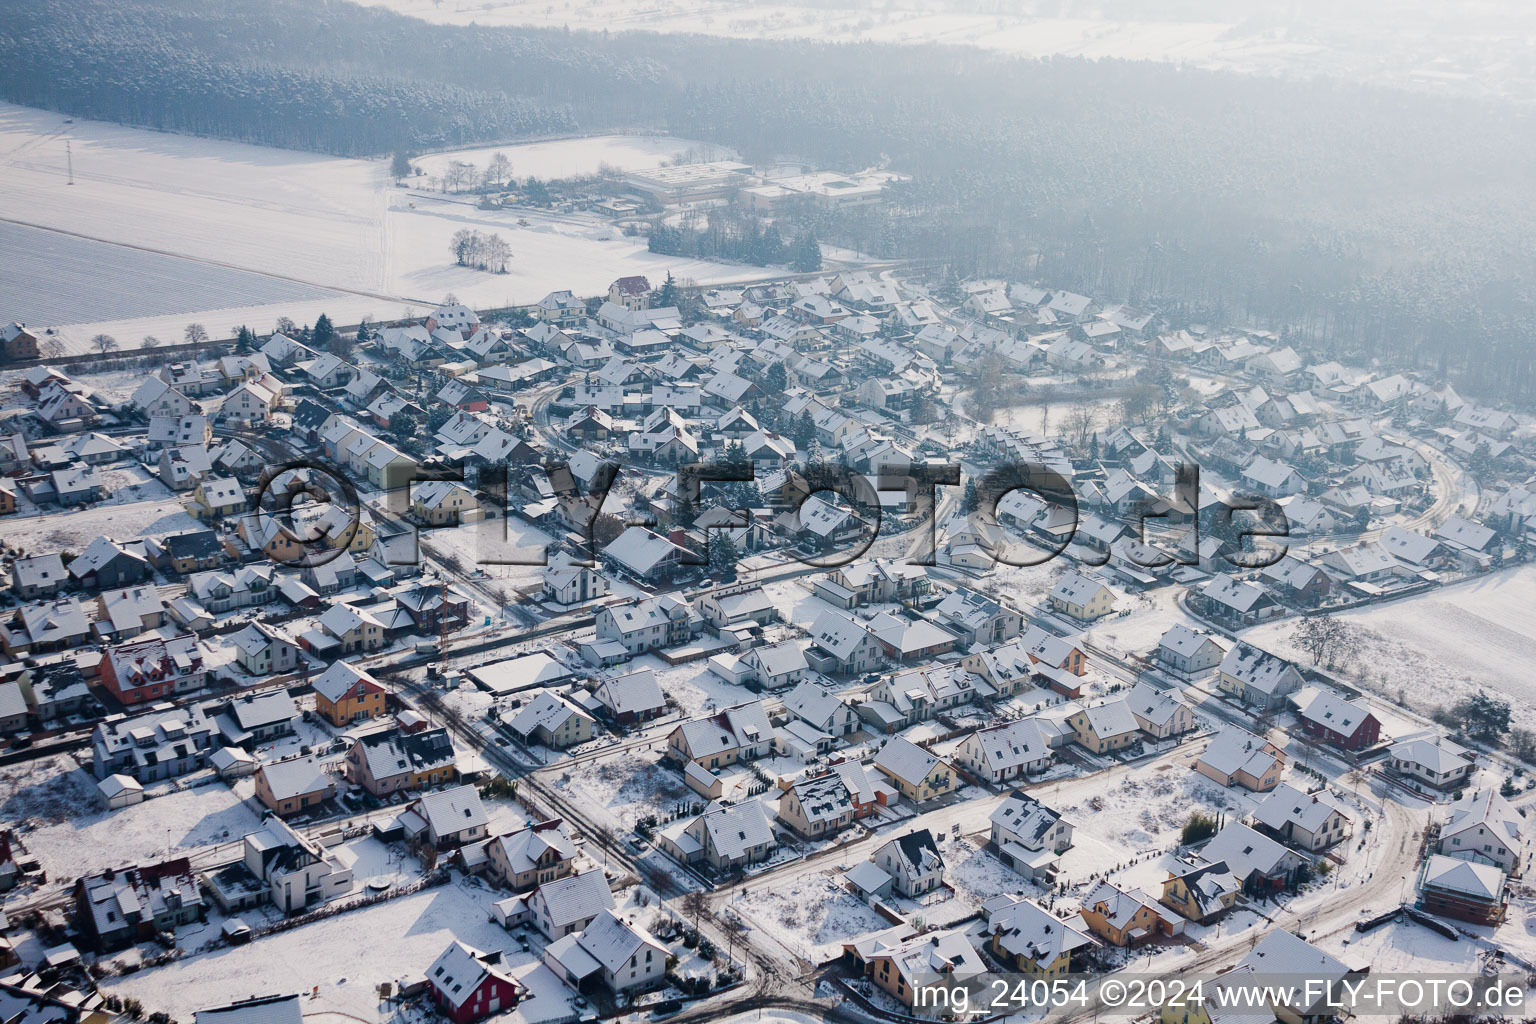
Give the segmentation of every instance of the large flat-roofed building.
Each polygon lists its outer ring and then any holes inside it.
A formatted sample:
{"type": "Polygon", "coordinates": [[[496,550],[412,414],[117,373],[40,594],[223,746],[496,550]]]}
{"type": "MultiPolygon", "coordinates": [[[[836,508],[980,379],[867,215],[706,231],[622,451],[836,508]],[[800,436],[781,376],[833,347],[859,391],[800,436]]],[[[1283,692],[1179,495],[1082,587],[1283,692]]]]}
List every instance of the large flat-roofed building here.
{"type": "Polygon", "coordinates": [[[783,177],[771,177],[763,184],[744,189],[743,198],[755,209],[771,211],[782,205],[802,201],[827,209],[874,204],[881,201],[887,188],[892,182],[906,180],[905,176],[890,171],[869,170],[848,174],[829,171],[815,172],[783,177]]]}
{"type": "Polygon", "coordinates": [[[664,204],[676,204],[689,201],[723,197],[734,190],[755,184],[749,165],[731,161],[713,161],[701,163],[685,164],[628,172],[624,182],[629,188],[647,195],[664,204]]]}

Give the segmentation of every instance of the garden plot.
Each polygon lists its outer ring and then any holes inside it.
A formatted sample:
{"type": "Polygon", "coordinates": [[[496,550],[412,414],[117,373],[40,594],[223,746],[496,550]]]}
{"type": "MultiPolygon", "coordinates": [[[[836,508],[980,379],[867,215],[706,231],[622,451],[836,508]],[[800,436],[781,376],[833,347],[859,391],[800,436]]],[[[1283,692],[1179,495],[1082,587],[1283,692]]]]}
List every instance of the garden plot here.
{"type": "Polygon", "coordinates": [[[103,812],[96,797],[94,780],[70,758],[63,755],[0,768],[0,814],[6,823],[35,825],[32,831],[21,832],[25,847],[42,863],[52,884],[67,884],[80,875],[102,868],[154,861],[169,856],[182,856],[205,847],[236,841],[260,825],[256,812],[223,782],[185,790],[174,790],[127,808],[103,812]]]}
{"type": "Polygon", "coordinates": [[[701,799],[686,786],[680,773],[657,766],[663,750],[627,750],[606,758],[601,757],[565,766],[553,783],[569,798],[603,815],[622,832],[628,832],[638,819],[651,815],[664,818],[672,814],[681,804],[697,802],[701,799]]]}
{"type": "Polygon", "coordinates": [[[1234,790],[1227,790],[1194,773],[1182,762],[1138,769],[1110,780],[1096,774],[1038,789],[1033,795],[1074,825],[1073,847],[1062,856],[1063,878],[1078,883],[1093,874],[1110,873],[1136,863],[1153,860],[1177,846],[1183,826],[1195,811],[1211,814],[1224,813],[1232,820],[1251,810],[1254,801],[1234,790]]]}
{"type": "Polygon", "coordinates": [[[94,506],[70,510],[68,515],[51,514],[25,517],[8,517],[5,526],[5,541],[13,547],[29,552],[40,552],[72,550],[77,553],[98,536],[109,536],[119,541],[191,531],[204,528],[186,512],[181,500],[172,496],[148,499],[98,503],[94,506]]]}
{"type": "Polygon", "coordinates": [[[653,670],[664,694],[676,701],[683,717],[689,719],[712,713],[717,710],[760,699],[761,695],[753,693],[745,687],[727,682],[704,667],[705,661],[695,661],[671,667],[651,654],[623,665],[619,671],[628,672],[649,668],[653,670]]]}
{"type": "Polygon", "coordinates": [[[839,956],[843,943],[889,928],[890,923],[844,889],[839,879],[842,869],[836,869],[790,878],[774,878],[770,886],[749,890],[746,895],[732,901],[731,908],[754,926],[762,929],[790,951],[811,962],[820,963],[839,956]]]}
{"type": "MultiPolygon", "coordinates": [[[[460,880],[258,939],[247,945],[189,957],[159,968],[101,982],[105,992],[140,999],[149,1011],[162,1010],[179,1020],[191,1020],[194,1010],[268,991],[318,993],[305,1001],[305,1014],[334,1013],[365,1021],[382,1019],[377,985],[420,976],[455,938],[481,950],[501,950],[514,974],[537,965],[536,954],[520,951],[510,935],[490,920],[490,905],[505,894],[473,881],[460,880]]],[[[558,998],[553,992],[542,992],[538,998],[558,998]]]]}
{"type": "MultiPolygon", "coordinates": [[[[1340,614],[1337,618],[1359,628],[1359,651],[1340,674],[1390,701],[1425,714],[1483,689],[1511,702],[1514,725],[1536,728],[1536,678],[1510,669],[1536,660],[1536,622],[1529,610],[1536,606],[1536,566],[1523,565],[1411,597],[1340,614]]],[[[1311,658],[1290,642],[1294,624],[1280,621],[1246,630],[1243,639],[1309,666],[1311,658]]]]}

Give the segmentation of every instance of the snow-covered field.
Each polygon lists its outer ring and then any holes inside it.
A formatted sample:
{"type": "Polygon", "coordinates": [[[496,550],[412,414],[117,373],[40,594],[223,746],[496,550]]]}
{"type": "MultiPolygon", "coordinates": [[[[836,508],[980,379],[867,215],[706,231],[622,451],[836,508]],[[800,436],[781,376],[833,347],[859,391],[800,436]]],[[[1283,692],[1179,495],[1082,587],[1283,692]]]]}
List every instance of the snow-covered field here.
{"type": "Polygon", "coordinates": [[[555,779],[555,786],[582,806],[606,816],[614,827],[627,832],[639,818],[654,814],[659,816],[675,810],[679,805],[701,802],[701,798],[687,788],[680,773],[674,770],[659,768],[656,763],[663,754],[664,742],[658,740],[655,751],[622,752],[606,758],[598,758],[567,766],[555,779]]]}
{"type": "MultiPolygon", "coordinates": [[[[175,497],[135,500],[131,490],[117,496],[131,499],[120,503],[106,502],[87,508],[74,509],[66,516],[51,514],[8,518],[3,537],[8,544],[26,551],[80,550],[98,536],[106,535],[120,541],[145,536],[165,535],[200,529],[201,525],[185,511],[182,499],[175,497]]],[[[142,486],[158,488],[164,493],[163,485],[157,482],[142,486]]]]}
{"type": "Polygon", "coordinates": [[[891,927],[887,921],[844,889],[840,879],[842,867],[835,867],[828,871],[774,880],[772,885],[756,888],[731,902],[731,907],[754,925],[770,933],[774,939],[802,958],[817,963],[836,957],[841,951],[843,943],[891,927]]]}
{"type": "MultiPolygon", "coordinates": [[[[1424,714],[1483,688],[1510,701],[1514,723],[1536,728],[1536,680],[1514,668],[1536,660],[1536,619],[1530,612],[1536,605],[1536,566],[1526,565],[1503,570],[1462,583],[1373,607],[1344,613],[1338,618],[1362,629],[1361,651],[1343,674],[1358,681],[1363,687],[1424,714]]],[[[1311,659],[1289,641],[1295,623],[1282,622],[1260,626],[1245,632],[1244,638],[1266,649],[1309,663],[1311,659]]]]}
{"type": "MultiPolygon", "coordinates": [[[[755,276],[760,270],[652,256],[641,239],[624,237],[597,215],[543,216],[480,211],[472,205],[396,189],[386,159],[347,159],[136,129],[0,103],[0,204],[17,223],[0,230],[0,253],[10,250],[27,257],[0,261],[0,292],[26,297],[27,307],[8,316],[67,327],[59,335],[69,351],[83,351],[94,333],[111,333],[124,350],[139,346],[145,334],[177,341],[188,322],[203,322],[216,337],[243,322],[264,334],[282,314],[309,324],[324,310],[338,323],[410,315],[453,294],[478,307],[531,302],[560,287],[592,295],[622,274],[674,275],[708,282],[755,276]],[[464,226],[500,233],[514,251],[508,274],[491,274],[454,266],[447,239],[464,226]],[[112,287],[80,287],[83,265],[105,270],[112,287]],[[72,147],[74,183],[67,185],[66,140],[72,147]]],[[[688,140],[617,136],[486,148],[507,153],[517,174],[658,165],[664,161],[712,154],[688,140]]]]}
{"type": "Polygon", "coordinates": [[[455,882],[253,941],[249,945],[189,957],[166,966],[103,982],[104,991],[139,998],[148,1010],[164,1010],[177,1020],[190,1020],[196,1009],[268,992],[309,992],[318,985],[318,996],[305,999],[305,1014],[334,1012],[366,1021],[381,1019],[377,985],[419,976],[455,938],[482,950],[502,950],[515,975],[537,963],[535,954],[520,951],[511,935],[489,920],[489,905],[502,895],[484,886],[455,882]]]}
{"type": "Polygon", "coordinates": [[[736,155],[729,149],[711,144],[665,136],[623,136],[616,135],[528,143],[512,146],[500,145],[426,154],[411,161],[428,178],[440,178],[451,162],[468,163],[483,172],[496,153],[505,154],[510,164],[510,175],[514,178],[534,177],[545,180],[592,175],[607,167],[623,170],[645,170],[681,161],[729,159],[736,155]]]}
{"type": "Polygon", "coordinates": [[[0,817],[10,825],[30,820],[38,827],[22,835],[28,850],[42,862],[52,884],[66,884],[88,871],[160,859],[169,851],[182,855],[200,847],[236,841],[259,825],[258,815],[229,786],[219,783],[158,796],[131,807],[103,812],[93,790],[93,780],[68,757],[61,756],[0,768],[0,792],[10,794],[0,802],[0,817]]]}

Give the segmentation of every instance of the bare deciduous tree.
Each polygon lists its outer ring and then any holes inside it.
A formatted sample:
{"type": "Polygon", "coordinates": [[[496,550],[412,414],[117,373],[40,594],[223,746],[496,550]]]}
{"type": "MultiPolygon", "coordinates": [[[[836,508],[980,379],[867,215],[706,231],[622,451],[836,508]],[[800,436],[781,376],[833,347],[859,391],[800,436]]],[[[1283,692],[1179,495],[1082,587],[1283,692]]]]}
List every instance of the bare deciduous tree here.
{"type": "Polygon", "coordinates": [[[105,355],[119,347],[115,338],[108,334],[102,333],[93,336],[89,343],[92,349],[101,355],[105,355]]]}

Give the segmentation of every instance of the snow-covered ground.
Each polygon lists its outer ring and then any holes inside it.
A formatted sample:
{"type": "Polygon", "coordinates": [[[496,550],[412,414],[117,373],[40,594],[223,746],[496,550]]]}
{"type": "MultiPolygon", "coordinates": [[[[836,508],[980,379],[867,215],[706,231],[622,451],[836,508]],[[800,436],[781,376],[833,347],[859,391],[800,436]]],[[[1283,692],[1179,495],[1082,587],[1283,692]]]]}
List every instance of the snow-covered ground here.
{"type": "MultiPolygon", "coordinates": [[[[98,536],[106,535],[120,541],[146,536],[157,536],[190,531],[201,528],[200,524],[186,512],[181,497],[167,497],[139,500],[130,487],[117,494],[113,498],[90,507],[74,509],[64,516],[56,514],[10,517],[6,520],[4,538],[7,543],[29,552],[73,550],[77,553],[98,536]]],[[[147,490],[165,493],[163,486],[157,481],[141,485],[147,490]]]]}
{"type": "Polygon", "coordinates": [[[158,860],[170,853],[181,856],[202,847],[236,841],[259,825],[258,814],[228,785],[217,783],[153,797],[137,805],[110,811],[102,810],[94,790],[94,780],[68,757],[62,755],[0,768],[0,819],[12,826],[27,822],[36,827],[21,834],[24,844],[46,869],[51,885],[67,884],[88,871],[158,860]]]}
{"type": "Polygon", "coordinates": [[[536,177],[545,180],[593,175],[606,168],[632,171],[649,169],[673,163],[734,158],[735,153],[726,148],[706,143],[666,136],[611,136],[556,140],[508,146],[500,145],[425,154],[411,161],[427,179],[440,178],[450,162],[465,162],[483,172],[497,152],[507,156],[512,178],[536,177]]]}
{"type": "Polygon", "coordinates": [[[841,953],[842,944],[889,927],[890,923],[848,892],[841,883],[842,866],[836,866],[826,871],[774,880],[773,884],[752,889],[746,895],[733,899],[730,906],[752,924],[771,934],[775,940],[802,958],[818,964],[841,953]]]}
{"type": "MultiPolygon", "coordinates": [[[[1536,679],[1513,668],[1536,660],[1536,620],[1530,612],[1536,605],[1536,565],[1522,565],[1397,601],[1340,614],[1339,618],[1361,629],[1361,650],[1342,674],[1359,682],[1362,687],[1425,714],[1482,688],[1511,702],[1514,723],[1536,728],[1536,679]]],[[[1309,663],[1311,658],[1290,642],[1295,623],[1281,622],[1248,629],[1243,638],[1261,647],[1309,663]]]]}
{"type": "MultiPolygon", "coordinates": [[[[558,287],[595,295],[618,275],[647,273],[659,280],[669,271],[702,283],[758,276],[760,269],[653,256],[642,238],[624,236],[599,216],[479,211],[471,204],[395,188],[387,159],[346,159],[130,128],[0,103],[0,204],[22,223],[0,231],[0,249],[24,247],[29,259],[3,260],[0,290],[30,303],[6,314],[39,325],[67,325],[58,335],[68,351],[86,351],[89,337],[108,332],[123,350],[138,347],[146,335],[178,342],[188,322],[201,322],[217,337],[244,323],[265,334],[282,315],[307,324],[326,311],[336,323],[412,315],[454,293],[472,306],[496,306],[532,302],[558,287]],[[507,274],[484,273],[453,265],[447,240],[462,227],[501,233],[514,252],[507,274]],[[81,288],[81,267],[111,269],[81,288]],[[68,185],[66,141],[72,149],[74,184],[68,185]]],[[[708,154],[690,140],[614,137],[491,147],[506,153],[516,173],[596,170],[598,166],[655,166],[663,161],[708,154]]]]}
{"type": "MultiPolygon", "coordinates": [[[[189,1020],[198,1008],[269,992],[304,992],[304,1013],[338,1013],[368,1022],[383,1019],[376,986],[420,976],[455,938],[482,950],[502,950],[515,975],[536,965],[536,954],[521,951],[512,935],[490,921],[489,906],[505,894],[472,882],[457,881],[256,940],[247,945],[189,957],[158,968],[102,982],[106,992],[139,998],[149,1011],[164,1010],[178,1020],[189,1020]],[[317,987],[319,993],[311,999],[307,994],[317,987]]],[[[542,986],[539,998],[560,998],[542,986]]]]}

